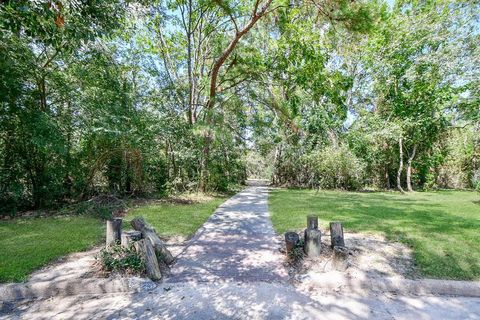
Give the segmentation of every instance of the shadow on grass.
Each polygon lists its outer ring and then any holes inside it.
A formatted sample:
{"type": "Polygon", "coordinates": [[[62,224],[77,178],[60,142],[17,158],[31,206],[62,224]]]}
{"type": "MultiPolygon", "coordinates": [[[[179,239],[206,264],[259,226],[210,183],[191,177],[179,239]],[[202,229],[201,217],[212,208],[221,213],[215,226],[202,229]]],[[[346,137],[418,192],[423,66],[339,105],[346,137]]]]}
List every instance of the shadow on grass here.
{"type": "Polygon", "coordinates": [[[422,274],[429,277],[460,279],[480,279],[480,236],[478,232],[480,225],[480,213],[477,206],[472,204],[473,192],[444,191],[432,193],[417,193],[410,195],[402,195],[394,193],[370,193],[294,190],[277,190],[272,192],[270,203],[273,224],[278,232],[284,232],[289,229],[303,228],[308,214],[318,214],[323,224],[335,220],[342,221],[347,230],[354,231],[383,233],[390,240],[400,241],[413,247],[415,260],[422,274]]]}

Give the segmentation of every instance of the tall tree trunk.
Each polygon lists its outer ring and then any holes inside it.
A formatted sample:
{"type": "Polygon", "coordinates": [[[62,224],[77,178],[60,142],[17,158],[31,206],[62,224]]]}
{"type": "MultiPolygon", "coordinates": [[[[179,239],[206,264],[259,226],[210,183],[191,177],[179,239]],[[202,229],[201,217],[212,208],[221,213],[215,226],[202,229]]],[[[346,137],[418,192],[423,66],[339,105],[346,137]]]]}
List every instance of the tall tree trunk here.
{"type": "Polygon", "coordinates": [[[200,180],[199,187],[200,191],[204,192],[206,190],[206,186],[209,173],[209,166],[210,146],[213,139],[210,128],[213,124],[213,109],[216,103],[217,87],[217,82],[220,70],[225,62],[234,50],[242,37],[247,34],[260,18],[262,18],[267,12],[267,10],[273,0],[267,0],[265,4],[261,7],[260,11],[258,11],[258,7],[260,4],[260,0],[256,0],[251,18],[247,24],[242,28],[238,30],[236,20],[232,16],[231,18],[236,28],[236,32],[234,37],[226,48],[215,62],[212,69],[210,77],[209,99],[208,100],[205,107],[206,111],[205,117],[207,128],[204,138],[203,158],[201,162],[200,180]]]}
{"type": "Polygon", "coordinates": [[[189,94],[189,98],[187,115],[189,124],[192,125],[194,121],[193,118],[194,91],[194,81],[192,61],[192,10],[193,6],[192,4],[192,0],[188,0],[188,12],[187,35],[187,66],[188,72],[189,94]]]}
{"type": "Polygon", "coordinates": [[[201,160],[200,180],[199,185],[199,189],[201,192],[205,192],[207,187],[207,181],[209,173],[209,167],[210,149],[211,139],[212,139],[210,131],[207,128],[208,132],[204,135],[204,139],[203,156],[201,160]]]}
{"type": "Polygon", "coordinates": [[[408,159],[407,166],[407,177],[406,175],[407,183],[407,188],[409,192],[413,192],[412,183],[411,184],[411,179],[412,163],[415,156],[416,155],[417,145],[414,145],[412,152],[408,159]]]}
{"type": "MultiPolygon", "coordinates": [[[[473,133],[473,143],[472,164],[472,171],[473,171],[471,175],[472,177],[476,175],[477,170],[480,170],[480,121],[478,121],[474,124],[473,133]]],[[[474,188],[477,186],[473,185],[471,186],[474,188]]],[[[473,184],[473,181],[470,183],[473,184]]]]}
{"type": "Polygon", "coordinates": [[[385,166],[384,171],[385,169],[385,176],[386,186],[387,190],[390,190],[391,188],[390,182],[390,178],[388,170],[388,166],[385,166]]]}
{"type": "Polygon", "coordinates": [[[165,142],[165,150],[164,148],[166,162],[166,166],[167,180],[169,180],[171,179],[170,168],[171,164],[170,162],[170,158],[169,151],[170,151],[169,147],[169,143],[168,138],[165,142]]]}
{"type": "Polygon", "coordinates": [[[401,136],[399,139],[399,167],[397,173],[397,187],[400,192],[404,193],[404,191],[401,185],[401,176],[403,169],[403,139],[401,136]]]}
{"type": "Polygon", "coordinates": [[[125,192],[129,195],[132,191],[132,167],[131,163],[132,159],[132,155],[130,154],[130,150],[125,150],[124,153],[124,159],[126,167],[125,170],[125,192]]]}
{"type": "Polygon", "coordinates": [[[47,110],[46,90],[45,77],[46,76],[42,76],[41,78],[37,80],[37,88],[39,95],[39,107],[42,112],[46,112],[47,110]]]}
{"type": "Polygon", "coordinates": [[[65,109],[67,126],[66,145],[65,166],[66,168],[63,182],[63,186],[65,190],[64,194],[66,198],[70,198],[73,192],[73,182],[71,176],[71,172],[73,167],[72,152],[72,139],[74,127],[73,122],[73,110],[70,99],[66,104],[66,111],[65,109]]]}
{"type": "Polygon", "coordinates": [[[167,141],[170,152],[169,153],[171,158],[171,162],[173,170],[173,177],[176,178],[178,174],[178,168],[176,162],[175,152],[172,145],[168,139],[167,141]]]}
{"type": "Polygon", "coordinates": [[[275,185],[279,183],[278,172],[277,167],[278,169],[278,162],[280,158],[281,154],[281,146],[277,145],[275,148],[275,152],[273,164],[272,177],[272,183],[275,185]]]}

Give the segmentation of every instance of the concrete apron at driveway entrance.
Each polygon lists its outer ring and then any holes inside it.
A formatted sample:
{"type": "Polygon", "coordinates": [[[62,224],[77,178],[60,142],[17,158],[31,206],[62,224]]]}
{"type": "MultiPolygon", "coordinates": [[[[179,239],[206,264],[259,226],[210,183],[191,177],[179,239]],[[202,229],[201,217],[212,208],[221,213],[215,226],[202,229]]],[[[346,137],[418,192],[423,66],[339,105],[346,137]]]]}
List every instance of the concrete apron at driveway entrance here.
{"type": "Polygon", "coordinates": [[[223,280],[248,282],[253,281],[282,282],[287,280],[287,273],[282,264],[283,258],[279,250],[280,244],[277,239],[270,220],[267,201],[268,195],[268,187],[258,186],[250,186],[221,205],[189,242],[183,253],[178,256],[177,262],[172,268],[171,275],[167,282],[203,282],[223,280]]]}

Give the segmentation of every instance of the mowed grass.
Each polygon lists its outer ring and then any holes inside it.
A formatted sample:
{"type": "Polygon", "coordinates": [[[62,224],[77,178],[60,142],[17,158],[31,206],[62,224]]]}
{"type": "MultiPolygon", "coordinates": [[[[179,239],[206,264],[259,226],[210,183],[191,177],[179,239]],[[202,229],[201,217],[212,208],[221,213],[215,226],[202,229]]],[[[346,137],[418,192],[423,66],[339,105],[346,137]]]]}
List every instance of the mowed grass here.
{"type": "Polygon", "coordinates": [[[130,222],[134,217],[141,216],[150,224],[154,227],[159,235],[165,237],[177,235],[188,237],[192,236],[203,224],[219,205],[225,201],[228,197],[214,197],[204,201],[191,204],[164,203],[144,206],[130,210],[124,221],[124,228],[130,228],[130,222]]]}
{"type": "MultiPolygon", "coordinates": [[[[43,218],[23,218],[6,221],[0,221],[0,282],[25,281],[30,273],[55,259],[70,253],[81,251],[103,242],[105,238],[105,224],[99,219],[88,216],[58,216],[43,218]]],[[[169,203],[143,206],[130,210],[123,222],[124,227],[128,229],[130,220],[135,216],[142,216],[163,236],[170,236],[177,235],[190,236],[201,226],[220,204],[225,201],[227,197],[216,197],[207,199],[199,203],[187,204],[175,204],[169,203]]]]}
{"type": "MultiPolygon", "coordinates": [[[[314,214],[318,215],[322,226],[327,229],[329,221],[341,221],[347,231],[381,233],[389,239],[406,243],[413,248],[415,261],[421,274],[425,277],[451,279],[480,280],[480,195],[474,192],[457,191],[417,192],[403,195],[395,192],[361,193],[353,192],[298,190],[278,189],[272,191],[269,198],[269,204],[273,224],[278,234],[286,231],[305,228],[307,215],[314,214]]],[[[348,246],[348,234],[346,240],[348,246]]]]}
{"type": "Polygon", "coordinates": [[[57,216],[59,217],[36,218],[24,218],[8,221],[0,221],[0,282],[17,281],[22,281],[26,279],[30,273],[56,258],[70,253],[84,250],[97,243],[102,239],[104,232],[104,228],[100,220],[92,217],[84,216],[57,216]]]}

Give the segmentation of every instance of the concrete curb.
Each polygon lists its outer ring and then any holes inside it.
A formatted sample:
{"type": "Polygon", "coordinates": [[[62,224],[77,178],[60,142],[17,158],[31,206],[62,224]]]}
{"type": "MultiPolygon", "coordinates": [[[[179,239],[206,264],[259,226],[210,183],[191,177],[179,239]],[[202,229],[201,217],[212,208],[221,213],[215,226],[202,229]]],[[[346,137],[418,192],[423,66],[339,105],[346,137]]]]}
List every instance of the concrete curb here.
{"type": "Polygon", "coordinates": [[[36,299],[41,298],[43,299],[55,296],[65,296],[83,294],[103,294],[107,293],[134,292],[148,291],[157,287],[157,284],[149,279],[135,277],[130,278],[116,279],[103,279],[99,278],[85,279],[80,279],[61,281],[49,281],[30,283],[15,283],[0,286],[0,301],[12,301],[26,299],[36,299]]]}
{"type": "Polygon", "coordinates": [[[318,288],[333,291],[347,291],[351,293],[356,293],[365,294],[372,293],[387,292],[404,295],[419,295],[423,296],[430,295],[439,295],[469,297],[480,297],[480,282],[472,281],[460,281],[448,280],[426,279],[414,280],[398,278],[371,279],[367,278],[360,279],[356,278],[349,278],[337,275],[335,276],[324,274],[326,275],[312,275],[306,278],[302,281],[306,284],[311,284],[318,288]]]}

